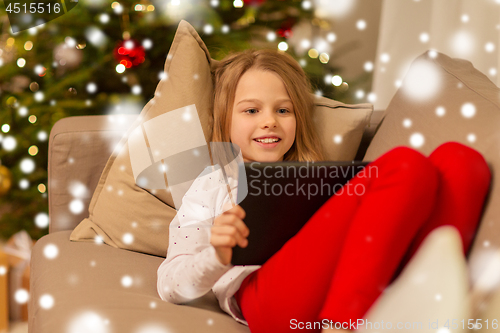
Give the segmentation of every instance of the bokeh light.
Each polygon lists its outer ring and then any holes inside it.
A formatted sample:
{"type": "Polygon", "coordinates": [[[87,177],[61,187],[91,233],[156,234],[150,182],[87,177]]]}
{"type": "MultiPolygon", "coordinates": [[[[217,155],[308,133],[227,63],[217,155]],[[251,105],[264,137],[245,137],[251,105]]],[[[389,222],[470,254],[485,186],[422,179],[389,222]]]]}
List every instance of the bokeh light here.
{"type": "Polygon", "coordinates": [[[24,45],[24,49],[28,51],[30,51],[33,47],[33,43],[30,41],[26,41],[24,45]]]}
{"type": "Polygon", "coordinates": [[[359,20],[356,22],[356,26],[358,30],[365,30],[367,26],[367,24],[365,20],[359,20]]]}
{"type": "Polygon", "coordinates": [[[43,194],[44,193],[46,192],[46,188],[45,184],[39,184],[37,187],[38,191],[43,194]]]}
{"type": "Polygon", "coordinates": [[[402,88],[406,96],[419,101],[426,100],[432,97],[440,91],[441,85],[440,69],[432,63],[423,60],[414,62],[406,76],[405,80],[405,84],[402,88]]]}
{"type": "Polygon", "coordinates": [[[474,116],[476,112],[476,108],[474,104],[470,103],[464,103],[461,108],[461,112],[462,116],[466,118],[470,118],[474,116]]]}
{"type": "Polygon", "coordinates": [[[122,64],[118,64],[116,67],[116,72],[121,74],[122,73],[125,71],[126,67],[122,64]]]}
{"type": "Polygon", "coordinates": [[[410,137],[410,145],[415,148],[419,148],[420,147],[425,143],[425,139],[423,135],[422,134],[417,132],[417,133],[412,134],[410,137]]]}
{"type": "Polygon", "coordinates": [[[278,48],[280,51],[284,51],[288,50],[288,44],[285,42],[283,41],[278,44],[278,48]]]}
{"type": "Polygon", "coordinates": [[[332,77],[332,79],[331,83],[335,86],[340,86],[342,84],[343,80],[341,76],[337,75],[336,75],[332,77]]]}
{"type": "Polygon", "coordinates": [[[19,304],[24,304],[28,301],[29,297],[29,294],[27,290],[23,288],[18,288],[20,289],[17,289],[14,295],[14,297],[15,301],[19,304]]]}
{"type": "Polygon", "coordinates": [[[6,136],[6,137],[2,139],[2,146],[4,150],[8,151],[12,151],[16,148],[17,144],[17,140],[12,136],[6,136]]]}
{"type": "Polygon", "coordinates": [[[41,308],[46,309],[50,309],[53,307],[54,303],[54,298],[49,294],[44,294],[40,297],[39,302],[39,304],[41,308]]]}
{"type": "Polygon", "coordinates": [[[31,156],[33,156],[37,155],[38,151],[39,151],[37,146],[35,145],[33,145],[29,147],[28,152],[31,156]]]}
{"type": "Polygon", "coordinates": [[[20,163],[20,168],[23,173],[28,174],[32,173],[35,169],[35,162],[30,158],[23,158],[20,163]]]}
{"type": "Polygon", "coordinates": [[[44,246],[43,253],[46,259],[53,259],[57,257],[59,253],[58,247],[54,244],[50,243],[44,246]]]}

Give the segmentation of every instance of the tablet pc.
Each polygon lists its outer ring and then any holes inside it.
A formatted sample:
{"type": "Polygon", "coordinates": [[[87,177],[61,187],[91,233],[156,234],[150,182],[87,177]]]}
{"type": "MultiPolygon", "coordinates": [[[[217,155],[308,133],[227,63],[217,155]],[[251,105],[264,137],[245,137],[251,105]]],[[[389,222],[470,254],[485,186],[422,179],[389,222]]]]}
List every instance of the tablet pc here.
{"type": "Polygon", "coordinates": [[[249,229],[248,244],[246,248],[234,247],[231,261],[232,265],[262,265],[292,237],[296,234],[315,212],[335,193],[341,193],[344,184],[371,162],[351,161],[293,162],[281,162],[251,162],[239,163],[237,200],[247,214],[243,220],[249,229]],[[238,199],[244,197],[242,201],[238,199]]]}

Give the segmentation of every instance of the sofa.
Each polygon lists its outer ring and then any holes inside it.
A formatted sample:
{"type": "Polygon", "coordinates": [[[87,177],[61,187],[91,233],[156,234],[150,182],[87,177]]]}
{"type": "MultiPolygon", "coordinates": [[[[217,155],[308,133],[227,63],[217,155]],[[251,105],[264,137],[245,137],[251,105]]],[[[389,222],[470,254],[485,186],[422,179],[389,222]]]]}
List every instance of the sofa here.
{"type": "MultiPolygon", "coordinates": [[[[116,206],[105,194],[116,191],[116,179],[111,173],[126,169],[121,164],[127,162],[127,139],[146,119],[154,120],[150,110],[177,110],[183,105],[196,105],[203,126],[210,123],[201,109],[200,93],[165,94],[169,83],[160,82],[153,100],[148,103],[140,115],[111,115],[68,117],[57,122],[52,129],[49,141],[49,234],[39,239],[33,247],[30,266],[29,332],[249,332],[248,327],[241,325],[221,310],[212,291],[188,304],[177,305],[162,301],[157,292],[157,269],[166,255],[168,223],[153,234],[149,231],[135,234],[141,238],[135,248],[120,238],[116,231],[122,221],[132,214],[136,219],[151,213],[149,207],[169,210],[170,218],[175,212],[170,199],[158,192],[137,187],[132,180],[128,190],[144,199],[116,206]],[[193,104],[187,98],[198,99],[193,104]],[[160,240],[160,246],[150,247],[160,240]]],[[[499,266],[500,226],[500,191],[496,185],[495,172],[500,165],[500,90],[467,60],[453,59],[442,53],[429,51],[416,58],[402,84],[386,110],[366,111],[367,105],[351,106],[323,98],[316,99],[317,112],[324,107],[323,116],[356,114],[361,108],[365,110],[354,122],[347,117],[333,121],[316,121],[318,132],[330,139],[329,129],[342,123],[347,129],[344,138],[349,138],[351,153],[331,160],[356,160],[371,161],[394,147],[409,146],[427,155],[443,142],[454,141],[471,146],[483,154],[494,175],[480,224],[471,250],[466,257],[462,254],[456,231],[450,227],[441,227],[429,235],[402,273],[382,294],[366,316],[375,320],[421,319],[426,324],[423,330],[430,332],[446,326],[446,320],[464,320],[464,329],[470,328],[468,319],[473,319],[474,329],[493,332],[492,322],[500,316],[499,266]],[[428,85],[429,74],[439,84],[428,85]]],[[[182,21],[179,28],[185,35],[174,40],[172,48],[179,50],[190,45],[197,49],[196,81],[202,80],[206,73],[205,87],[211,83],[210,70],[217,66],[196,33],[182,21]]],[[[165,69],[173,79],[185,76],[175,71],[183,65],[174,61],[176,55],[169,52],[165,69]]],[[[185,71],[192,71],[194,54],[189,52],[185,71]]],[[[149,225],[138,222],[132,228],[147,230],[149,225]]],[[[364,328],[368,332],[380,331],[376,328],[364,328]]]]}

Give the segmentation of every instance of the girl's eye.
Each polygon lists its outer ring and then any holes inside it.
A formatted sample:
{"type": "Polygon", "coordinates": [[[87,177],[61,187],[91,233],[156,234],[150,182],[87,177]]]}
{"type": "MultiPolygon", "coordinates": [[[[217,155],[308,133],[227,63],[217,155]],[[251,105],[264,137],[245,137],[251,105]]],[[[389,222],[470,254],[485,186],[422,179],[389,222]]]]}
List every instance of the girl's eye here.
{"type": "MultiPolygon", "coordinates": [[[[284,114],[291,111],[287,110],[289,109],[284,108],[280,108],[279,110],[283,110],[286,112],[279,112],[283,114],[284,114]]],[[[244,112],[252,114],[255,112],[248,112],[254,110],[256,111],[256,109],[249,109],[244,112]]]]}

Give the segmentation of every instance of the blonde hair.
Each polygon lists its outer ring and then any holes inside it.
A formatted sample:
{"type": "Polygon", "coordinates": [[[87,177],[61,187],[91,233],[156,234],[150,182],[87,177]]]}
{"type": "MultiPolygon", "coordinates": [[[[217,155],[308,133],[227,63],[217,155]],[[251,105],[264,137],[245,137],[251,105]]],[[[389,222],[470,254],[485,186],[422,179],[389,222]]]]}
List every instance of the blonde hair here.
{"type": "Polygon", "coordinates": [[[241,52],[231,53],[221,60],[213,71],[214,94],[211,109],[213,113],[210,119],[211,123],[209,127],[213,130],[210,134],[210,142],[230,142],[230,128],[235,95],[237,84],[244,73],[250,69],[254,69],[273,72],[280,76],[293,105],[296,121],[296,133],[294,142],[289,150],[283,157],[283,161],[319,161],[324,160],[324,153],[313,123],[313,113],[315,109],[311,83],[305,72],[293,57],[283,52],[270,49],[248,49],[241,52]]]}

